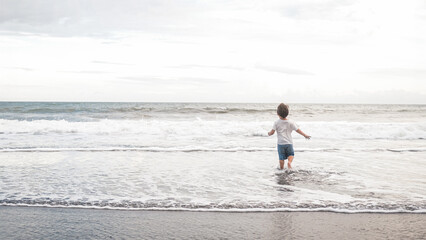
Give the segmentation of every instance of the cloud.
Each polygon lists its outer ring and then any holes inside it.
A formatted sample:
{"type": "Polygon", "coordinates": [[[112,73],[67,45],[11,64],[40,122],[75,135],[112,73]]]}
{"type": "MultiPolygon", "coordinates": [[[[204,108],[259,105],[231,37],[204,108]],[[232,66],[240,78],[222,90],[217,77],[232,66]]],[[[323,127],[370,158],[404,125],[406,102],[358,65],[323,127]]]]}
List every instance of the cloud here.
{"type": "Polygon", "coordinates": [[[258,69],[260,69],[266,71],[282,73],[286,74],[297,75],[314,75],[314,73],[308,71],[296,69],[284,67],[278,66],[271,66],[258,65],[254,66],[258,69]]]}
{"type": "Polygon", "coordinates": [[[122,79],[127,80],[128,83],[143,84],[156,84],[173,86],[171,85],[180,85],[195,86],[209,84],[218,84],[228,82],[220,79],[209,78],[193,77],[166,78],[165,77],[153,76],[126,76],[124,77],[118,77],[118,79],[122,79]]]}
{"type": "MultiPolygon", "coordinates": [[[[426,77],[422,55],[426,56],[426,32],[424,27],[425,5],[424,1],[388,1],[310,0],[286,1],[231,0],[225,1],[169,0],[0,0],[0,34],[2,78],[14,83],[22,83],[22,87],[9,92],[8,98],[13,100],[18,93],[35,82],[42,82],[51,88],[42,94],[29,90],[27,98],[42,99],[46,96],[59,97],[71,89],[69,97],[85,99],[85,95],[77,95],[82,83],[88,96],[106,82],[104,99],[109,99],[109,94],[116,94],[116,99],[125,99],[129,91],[133,91],[135,100],[139,98],[146,100],[160,90],[172,94],[168,97],[158,93],[158,98],[202,100],[207,98],[212,101],[223,99],[226,94],[229,101],[262,101],[275,93],[289,80],[294,77],[292,89],[301,89],[302,94],[307,86],[320,92],[313,101],[350,101],[344,96],[334,99],[337,94],[358,90],[376,92],[393,89],[411,91],[406,96],[418,96],[412,101],[419,101],[425,91],[423,82],[426,77]],[[139,92],[144,92],[145,97],[141,97],[139,92]]],[[[364,96],[367,101],[377,101],[376,95],[362,94],[351,99],[364,96]]],[[[294,102],[309,99],[305,94],[294,95],[294,102]]],[[[383,97],[387,102],[393,99],[383,97]]]]}
{"type": "Polygon", "coordinates": [[[375,68],[373,69],[369,69],[365,71],[360,72],[361,74],[377,76],[392,77],[411,77],[425,79],[426,77],[426,69],[403,68],[402,68],[375,68]]]}
{"type": "Polygon", "coordinates": [[[21,67],[3,67],[1,68],[10,69],[14,69],[26,71],[34,71],[34,69],[33,68],[21,67]]]}
{"type": "Polygon", "coordinates": [[[224,2],[216,1],[178,0],[174,1],[162,0],[87,0],[83,1],[65,0],[2,0],[0,11],[0,30],[5,34],[30,33],[37,34],[46,34],[63,37],[72,36],[83,36],[111,38],[118,32],[133,31],[158,34],[205,36],[216,36],[233,35],[248,38],[269,37],[271,28],[275,28],[276,35],[283,31],[287,31],[295,26],[298,31],[311,31],[312,22],[300,29],[294,24],[303,25],[300,20],[320,19],[329,21],[325,28],[335,28],[333,21],[346,21],[354,13],[350,8],[352,2],[335,0],[318,2],[310,0],[293,3],[289,3],[285,1],[265,1],[261,4],[253,0],[240,1],[236,0],[231,0],[224,2]],[[286,18],[299,21],[286,22],[286,18]],[[259,4],[259,8],[253,7],[259,4]]]}
{"type": "Polygon", "coordinates": [[[133,30],[154,32],[184,28],[184,24],[178,24],[192,15],[192,11],[187,11],[197,5],[194,1],[141,0],[125,0],[121,1],[109,0],[87,0],[83,1],[65,0],[58,1],[54,0],[2,0],[0,11],[0,30],[5,31],[19,32],[42,33],[58,36],[106,36],[116,31],[120,31],[133,30]]]}
{"type": "Polygon", "coordinates": [[[353,16],[351,11],[349,7],[356,3],[354,1],[342,0],[336,0],[318,1],[307,0],[301,1],[290,2],[278,8],[278,11],[284,16],[290,18],[308,20],[314,19],[329,20],[341,20],[346,21],[351,20],[353,16]]]}
{"type": "Polygon", "coordinates": [[[118,65],[127,65],[129,66],[134,64],[123,63],[115,62],[104,61],[94,60],[96,61],[92,61],[92,63],[99,64],[103,64],[118,65]]]}
{"type": "Polygon", "coordinates": [[[80,71],[60,71],[58,72],[69,73],[84,74],[102,74],[111,73],[106,71],[90,70],[82,70],[80,71]]]}
{"type": "Polygon", "coordinates": [[[240,71],[244,70],[246,68],[241,67],[231,66],[225,66],[207,65],[191,64],[188,64],[184,65],[170,66],[170,68],[175,68],[188,69],[201,68],[205,68],[222,69],[226,69],[240,71]]]}

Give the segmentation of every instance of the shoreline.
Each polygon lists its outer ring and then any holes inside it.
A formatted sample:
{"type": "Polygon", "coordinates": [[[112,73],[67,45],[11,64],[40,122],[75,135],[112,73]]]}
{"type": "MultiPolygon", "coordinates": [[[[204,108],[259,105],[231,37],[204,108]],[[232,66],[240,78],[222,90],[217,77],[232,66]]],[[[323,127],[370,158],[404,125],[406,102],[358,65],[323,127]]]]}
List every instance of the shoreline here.
{"type": "Polygon", "coordinates": [[[310,213],[321,212],[328,213],[351,214],[426,214],[426,209],[415,210],[413,211],[396,209],[394,210],[383,210],[377,209],[367,210],[369,209],[361,210],[338,209],[324,208],[303,209],[284,208],[251,208],[247,209],[229,208],[176,208],[172,207],[168,208],[164,207],[136,208],[96,206],[62,205],[53,205],[31,204],[9,204],[1,203],[0,207],[29,207],[44,208],[75,209],[104,210],[131,211],[140,211],[181,212],[202,212],[223,213],[273,213],[278,212],[299,213],[310,213]]]}
{"type": "Polygon", "coordinates": [[[279,239],[286,238],[309,239],[376,239],[380,238],[395,239],[426,239],[426,230],[423,225],[426,220],[426,214],[416,213],[350,213],[318,212],[226,212],[141,210],[137,211],[86,208],[19,206],[0,206],[0,217],[1,239],[74,239],[78,238],[89,239],[117,238],[156,239],[241,239],[279,239]]]}

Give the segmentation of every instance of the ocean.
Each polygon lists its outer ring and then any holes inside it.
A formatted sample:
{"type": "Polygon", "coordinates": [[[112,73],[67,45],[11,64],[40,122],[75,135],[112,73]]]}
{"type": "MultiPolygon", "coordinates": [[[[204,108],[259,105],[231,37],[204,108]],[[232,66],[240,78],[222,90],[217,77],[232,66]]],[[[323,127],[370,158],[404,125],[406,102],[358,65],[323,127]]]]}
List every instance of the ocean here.
{"type": "Polygon", "coordinates": [[[243,212],[260,211],[326,211],[350,213],[372,212],[389,213],[401,212],[414,213],[426,213],[426,105],[289,104],[290,110],[289,119],[295,121],[304,132],[312,137],[310,141],[293,132],[295,155],[292,171],[279,171],[275,136],[266,135],[277,118],[276,111],[277,103],[134,103],[42,102],[0,102],[0,205],[144,210],[233,211],[243,212]]]}

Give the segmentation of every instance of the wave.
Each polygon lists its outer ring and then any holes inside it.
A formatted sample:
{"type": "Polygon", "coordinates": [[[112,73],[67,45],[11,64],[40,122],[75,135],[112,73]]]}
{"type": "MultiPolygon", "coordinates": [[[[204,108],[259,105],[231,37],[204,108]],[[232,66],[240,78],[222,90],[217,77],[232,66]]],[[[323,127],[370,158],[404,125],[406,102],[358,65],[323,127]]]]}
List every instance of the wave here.
{"type": "Polygon", "coordinates": [[[99,201],[75,201],[45,198],[43,199],[22,199],[16,200],[4,199],[0,200],[0,205],[7,206],[36,206],[47,207],[70,208],[85,208],[106,209],[129,210],[146,210],[169,211],[188,211],[211,212],[327,212],[350,213],[426,213],[426,203],[403,203],[399,204],[395,203],[385,204],[387,203],[378,204],[356,203],[337,203],[333,202],[324,204],[302,203],[291,204],[287,203],[253,203],[249,204],[241,203],[219,204],[212,203],[208,204],[184,203],[151,202],[133,201],[121,201],[117,202],[99,201]]]}
{"type": "MultiPolygon", "coordinates": [[[[20,120],[10,120],[0,119],[0,134],[4,134],[11,135],[15,134],[34,135],[80,134],[99,135],[148,135],[152,137],[164,135],[179,137],[206,137],[206,133],[213,138],[226,138],[231,137],[252,138],[267,137],[267,133],[272,127],[272,121],[253,121],[223,120],[204,120],[198,117],[191,118],[193,119],[179,120],[160,120],[156,119],[134,120],[111,120],[105,119],[97,121],[85,122],[77,122],[62,120],[36,120],[32,121],[20,120]]],[[[313,137],[313,139],[351,139],[355,140],[370,139],[403,139],[408,140],[413,139],[426,139],[426,122],[381,123],[368,123],[339,121],[337,122],[298,122],[300,128],[313,137]]],[[[293,134],[296,138],[300,136],[293,134]]]]}
{"type": "Polygon", "coordinates": [[[0,113],[31,114],[35,113],[40,114],[65,113],[87,114],[106,113],[147,113],[151,112],[160,113],[212,113],[216,114],[227,113],[254,113],[259,112],[263,113],[276,111],[276,106],[269,104],[234,104],[230,103],[226,104],[192,103],[88,103],[34,103],[28,102],[26,103],[0,103],[0,113]]]}
{"type": "MultiPolygon", "coordinates": [[[[201,147],[195,148],[181,147],[183,148],[175,147],[171,147],[167,148],[161,147],[93,147],[91,148],[85,147],[55,148],[26,147],[28,148],[0,148],[0,152],[110,152],[123,151],[152,152],[253,152],[276,151],[276,147],[254,147],[212,148],[205,148],[201,147]]],[[[402,148],[398,149],[394,148],[369,148],[371,149],[362,148],[358,149],[354,148],[311,148],[307,149],[302,148],[298,148],[297,151],[300,152],[387,152],[426,152],[426,148],[402,148]]]]}
{"type": "Polygon", "coordinates": [[[0,152],[63,152],[67,151],[86,152],[103,152],[126,151],[130,151],[153,152],[237,152],[244,151],[248,152],[265,151],[272,151],[276,149],[274,148],[214,148],[177,148],[171,147],[173,148],[153,147],[108,147],[98,148],[93,148],[4,148],[0,148],[0,152]]]}

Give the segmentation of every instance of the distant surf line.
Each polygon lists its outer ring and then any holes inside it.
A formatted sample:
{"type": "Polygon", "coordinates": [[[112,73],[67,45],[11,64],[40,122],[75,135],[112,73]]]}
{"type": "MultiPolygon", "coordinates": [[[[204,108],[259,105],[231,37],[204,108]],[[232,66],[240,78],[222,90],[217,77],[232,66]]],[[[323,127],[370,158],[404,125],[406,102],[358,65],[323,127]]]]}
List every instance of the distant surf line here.
{"type": "MultiPolygon", "coordinates": [[[[275,147],[255,148],[245,148],[241,147],[231,148],[172,148],[150,147],[127,147],[95,148],[39,148],[4,148],[0,149],[0,152],[118,152],[122,151],[124,152],[128,151],[145,152],[263,152],[276,151],[275,147]]],[[[388,148],[356,149],[357,148],[313,148],[311,149],[298,149],[298,152],[367,152],[426,152],[426,148],[411,148],[407,149],[401,148],[402,149],[388,148]]]]}

